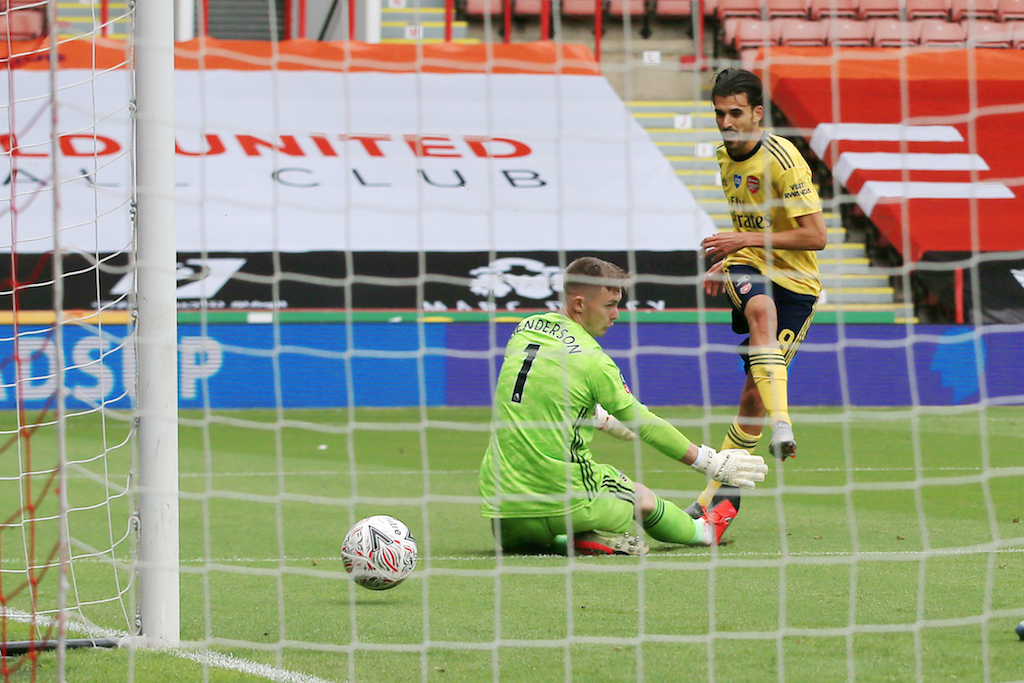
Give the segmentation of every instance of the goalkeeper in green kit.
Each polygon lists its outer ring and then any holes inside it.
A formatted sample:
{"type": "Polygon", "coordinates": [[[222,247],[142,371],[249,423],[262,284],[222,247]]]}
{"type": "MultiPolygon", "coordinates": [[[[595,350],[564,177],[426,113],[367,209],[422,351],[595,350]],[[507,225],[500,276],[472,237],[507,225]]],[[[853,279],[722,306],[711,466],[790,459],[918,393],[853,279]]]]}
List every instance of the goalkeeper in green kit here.
{"type": "Polygon", "coordinates": [[[594,462],[589,445],[596,429],[624,439],[636,438],[716,481],[747,489],[764,480],[768,469],[764,459],[741,449],[717,451],[692,443],[674,427],[650,411],[632,395],[615,363],[596,342],[618,319],[618,308],[628,276],[618,265],[587,256],[570,263],[564,274],[564,300],[560,311],[530,316],[519,323],[508,343],[497,384],[489,445],[482,461],[479,480],[482,516],[492,519],[495,538],[504,551],[567,553],[570,537],[576,553],[641,555],[647,552],[646,543],[630,530],[635,519],[651,537],[664,542],[705,546],[718,543],[736,513],[730,496],[715,497],[697,520],[611,466],[594,462]]]}

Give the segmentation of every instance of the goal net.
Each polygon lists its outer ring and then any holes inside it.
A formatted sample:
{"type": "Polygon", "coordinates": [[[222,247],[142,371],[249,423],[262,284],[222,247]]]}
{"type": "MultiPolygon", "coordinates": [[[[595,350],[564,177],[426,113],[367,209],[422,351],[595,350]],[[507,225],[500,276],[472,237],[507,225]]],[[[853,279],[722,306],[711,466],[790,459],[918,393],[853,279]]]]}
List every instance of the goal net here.
{"type": "MultiPolygon", "coordinates": [[[[1018,51],[959,47],[840,48],[833,25],[804,8],[820,47],[782,47],[765,5],[747,23],[725,2],[539,2],[260,3],[253,11],[179,3],[175,14],[140,0],[134,13],[107,2],[88,10],[88,30],[60,4],[7,3],[4,243],[7,252],[0,327],[3,448],[0,459],[0,635],[5,679],[359,681],[382,675],[399,681],[907,680],[1018,680],[1023,603],[1017,579],[1024,569],[1021,352],[1024,347],[1024,243],[1015,227],[1023,199],[1013,135],[1024,114],[1018,51]],[[633,274],[618,322],[600,341],[638,398],[694,441],[719,448],[734,418],[745,376],[727,299],[704,293],[702,239],[734,225],[722,185],[759,186],[762,178],[721,177],[710,85],[717,69],[743,65],[765,83],[767,128],[792,140],[811,165],[830,238],[818,257],[824,294],[788,375],[799,457],[780,463],[770,459],[767,481],[748,493],[719,547],[656,543],[644,558],[504,554],[481,516],[477,474],[488,439],[496,377],[509,336],[525,316],[558,309],[564,265],[585,254],[613,261],[633,274]],[[379,513],[406,523],[419,546],[416,570],[390,591],[370,591],[349,580],[340,546],[352,524],[379,513]],[[200,37],[171,44],[168,30],[192,14],[200,37]]],[[[595,435],[593,454],[685,509],[705,487],[702,478],[649,447],[595,435]]]]}
{"type": "Polygon", "coordinates": [[[101,30],[51,50],[52,8],[41,2],[9,2],[0,16],[5,83],[3,150],[6,162],[3,199],[2,374],[0,389],[3,403],[0,546],[0,628],[5,680],[36,680],[40,652],[57,646],[111,645],[114,631],[129,634],[136,619],[130,611],[136,511],[131,474],[135,343],[132,288],[100,294],[101,277],[128,275],[133,255],[130,213],[132,200],[129,52],[122,43],[97,60],[93,42],[101,30]],[[75,68],[57,66],[68,58],[75,68]]]}

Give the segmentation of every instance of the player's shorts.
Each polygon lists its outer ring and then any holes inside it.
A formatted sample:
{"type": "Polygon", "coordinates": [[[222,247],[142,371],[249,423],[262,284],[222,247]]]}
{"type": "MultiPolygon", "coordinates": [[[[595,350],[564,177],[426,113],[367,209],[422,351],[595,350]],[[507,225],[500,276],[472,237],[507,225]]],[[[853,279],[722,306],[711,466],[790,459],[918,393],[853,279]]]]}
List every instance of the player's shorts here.
{"type": "MultiPolygon", "coordinates": [[[[732,330],[738,334],[749,334],[749,328],[744,312],[746,304],[752,297],[762,294],[770,296],[776,304],[778,323],[778,339],[788,366],[804,338],[813,318],[817,297],[812,295],[797,293],[773,283],[753,266],[735,265],[725,269],[726,289],[733,307],[732,316],[732,330]]],[[[749,373],[749,336],[736,349],[744,361],[744,370],[749,373]]]]}
{"type": "Polygon", "coordinates": [[[596,530],[619,533],[629,530],[634,518],[635,485],[632,480],[613,466],[604,464],[595,464],[594,469],[600,480],[599,491],[584,504],[569,515],[564,514],[542,518],[506,518],[494,520],[495,532],[500,528],[500,540],[503,550],[543,550],[551,547],[558,535],[596,530]]]}

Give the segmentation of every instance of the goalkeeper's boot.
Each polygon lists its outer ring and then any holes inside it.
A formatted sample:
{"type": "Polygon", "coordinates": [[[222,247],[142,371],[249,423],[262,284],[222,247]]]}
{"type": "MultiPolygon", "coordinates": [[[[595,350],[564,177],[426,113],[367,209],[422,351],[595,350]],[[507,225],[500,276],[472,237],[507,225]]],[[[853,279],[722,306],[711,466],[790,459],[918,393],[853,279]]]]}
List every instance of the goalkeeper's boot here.
{"type": "MultiPolygon", "coordinates": [[[[733,504],[737,513],[740,508],[742,498],[741,497],[739,488],[725,485],[721,485],[717,489],[716,493],[712,500],[712,507],[719,497],[727,497],[733,504]]],[[[692,519],[698,519],[705,514],[705,510],[699,500],[695,500],[685,511],[692,519]]]]}
{"type": "Polygon", "coordinates": [[[771,453],[782,462],[789,457],[794,457],[796,452],[796,443],[791,424],[781,420],[773,423],[772,436],[769,447],[771,453]]]}
{"type": "Polygon", "coordinates": [[[707,546],[720,544],[723,534],[733,521],[738,513],[739,495],[730,493],[726,490],[733,487],[722,487],[718,495],[713,498],[710,505],[706,510],[703,518],[707,526],[704,538],[707,546]]]}
{"type": "Polygon", "coordinates": [[[574,537],[574,547],[577,554],[590,555],[620,555],[641,556],[648,554],[649,548],[643,540],[637,536],[628,532],[613,534],[595,531],[577,533],[574,537]]]}

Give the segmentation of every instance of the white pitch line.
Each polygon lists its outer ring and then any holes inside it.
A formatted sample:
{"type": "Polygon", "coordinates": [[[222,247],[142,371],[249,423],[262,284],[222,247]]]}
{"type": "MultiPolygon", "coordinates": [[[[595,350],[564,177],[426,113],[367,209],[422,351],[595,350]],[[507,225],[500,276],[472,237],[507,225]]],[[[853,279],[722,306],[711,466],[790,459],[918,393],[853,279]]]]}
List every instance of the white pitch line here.
{"type": "MultiPolygon", "coordinates": [[[[1024,553],[1024,547],[1010,546],[991,550],[983,548],[963,548],[895,551],[863,551],[856,553],[851,551],[791,552],[787,553],[787,557],[824,557],[847,556],[882,557],[892,556],[897,557],[926,554],[933,555],[980,555],[992,552],[999,554],[1011,554],[1024,553]]],[[[209,560],[215,564],[244,563],[259,564],[257,563],[276,564],[282,561],[278,558],[252,558],[234,557],[209,560]]],[[[744,551],[745,552],[730,553],[725,557],[734,558],[778,559],[782,557],[781,553],[744,551]]],[[[430,556],[430,561],[479,562],[489,559],[482,556],[430,556]]],[[[336,561],[341,563],[342,557],[320,556],[316,557],[285,557],[284,562],[300,562],[304,563],[336,561]]],[[[672,557],[677,552],[679,557],[697,556],[702,550],[706,555],[707,549],[691,548],[690,552],[670,550],[667,554],[662,554],[655,550],[649,557],[672,557]]],[[[181,564],[205,564],[207,560],[200,558],[180,560],[181,564]]],[[[581,556],[576,561],[588,561],[602,562],[601,558],[594,560],[581,556]]],[[[540,557],[565,558],[560,555],[537,555],[540,557]]],[[[428,559],[421,555],[420,560],[428,559]]]]}
{"type": "MultiPolygon", "coordinates": [[[[279,683],[336,683],[317,676],[261,664],[233,656],[210,651],[193,650],[184,648],[159,648],[160,651],[207,666],[236,671],[279,683]]],[[[92,628],[79,622],[68,620],[67,625],[68,631],[82,634],[92,638],[107,638],[126,639],[130,637],[127,632],[92,628]]],[[[6,618],[26,623],[32,621],[32,614],[8,608],[0,611],[6,618]]],[[[53,622],[52,618],[36,615],[36,621],[44,626],[53,622]]]]}
{"type": "Polygon", "coordinates": [[[170,651],[175,655],[198,663],[219,668],[233,670],[267,679],[279,683],[334,683],[313,675],[296,672],[260,664],[232,656],[214,652],[177,649],[170,651]]]}

